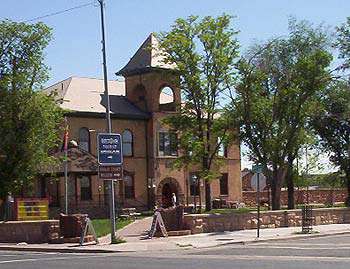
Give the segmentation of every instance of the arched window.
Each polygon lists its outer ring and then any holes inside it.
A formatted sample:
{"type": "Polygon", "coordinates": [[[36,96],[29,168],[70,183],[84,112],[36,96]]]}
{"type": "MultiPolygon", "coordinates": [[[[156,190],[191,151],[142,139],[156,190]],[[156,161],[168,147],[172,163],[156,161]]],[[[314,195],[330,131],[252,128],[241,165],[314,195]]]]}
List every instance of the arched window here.
{"type": "Polygon", "coordinates": [[[164,86],[166,87],[161,88],[160,92],[159,103],[161,105],[172,103],[174,102],[174,94],[173,89],[168,86],[164,86]]]}
{"type": "Polygon", "coordinates": [[[167,86],[164,87],[160,89],[159,102],[159,107],[160,111],[175,111],[176,109],[174,92],[173,89],[167,86]]]}
{"type": "Polygon", "coordinates": [[[124,130],[124,132],[122,134],[123,152],[123,156],[133,156],[133,135],[131,131],[129,130],[124,130]]]}
{"type": "Polygon", "coordinates": [[[124,184],[125,198],[127,199],[131,199],[135,198],[135,192],[134,177],[131,175],[124,175],[124,184]]]}
{"type": "Polygon", "coordinates": [[[79,130],[79,148],[85,151],[89,152],[90,150],[90,134],[88,129],[84,127],[79,130]]]}

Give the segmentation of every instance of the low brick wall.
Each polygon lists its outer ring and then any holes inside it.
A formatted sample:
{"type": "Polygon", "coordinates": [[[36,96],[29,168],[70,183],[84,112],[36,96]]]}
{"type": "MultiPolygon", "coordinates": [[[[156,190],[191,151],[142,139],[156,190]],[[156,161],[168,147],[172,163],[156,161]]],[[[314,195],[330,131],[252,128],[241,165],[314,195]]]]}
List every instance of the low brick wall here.
{"type": "MultiPolygon", "coordinates": [[[[317,204],[327,204],[331,205],[337,202],[345,202],[347,195],[346,189],[320,189],[316,190],[309,190],[309,202],[317,204]]],[[[256,191],[242,191],[242,201],[248,206],[256,206],[256,191]]],[[[300,190],[295,190],[294,195],[296,205],[297,204],[301,204],[306,203],[307,199],[307,192],[304,188],[300,190]]],[[[281,205],[288,205],[288,194],[286,190],[281,191],[281,205]]],[[[269,191],[263,191],[260,196],[262,202],[267,203],[269,199],[268,198],[269,191]]]]}
{"type": "MultiPolygon", "coordinates": [[[[257,227],[257,212],[251,212],[249,213],[214,214],[185,215],[184,219],[185,227],[190,230],[192,234],[207,232],[218,232],[240,230],[249,229],[253,229],[257,227]]],[[[301,226],[302,217],[301,216],[301,209],[297,210],[293,210],[265,211],[261,212],[260,218],[261,224],[261,228],[271,228],[284,227],[301,226]]],[[[350,208],[322,208],[322,209],[313,209],[314,225],[350,223],[350,208]]]]}
{"type": "Polygon", "coordinates": [[[31,243],[49,243],[57,238],[59,233],[59,220],[42,220],[40,221],[14,221],[4,222],[0,223],[0,243],[18,243],[22,242],[31,243]]]}

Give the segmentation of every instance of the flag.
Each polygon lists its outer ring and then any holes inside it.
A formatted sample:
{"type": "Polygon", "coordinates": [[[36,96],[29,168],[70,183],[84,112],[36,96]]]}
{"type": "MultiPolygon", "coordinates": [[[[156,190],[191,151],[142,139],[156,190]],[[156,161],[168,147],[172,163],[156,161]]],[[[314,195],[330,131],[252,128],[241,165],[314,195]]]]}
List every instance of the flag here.
{"type": "Polygon", "coordinates": [[[68,130],[67,118],[65,116],[64,123],[64,130],[63,143],[61,151],[67,152],[68,148],[69,131],[68,130]]]}

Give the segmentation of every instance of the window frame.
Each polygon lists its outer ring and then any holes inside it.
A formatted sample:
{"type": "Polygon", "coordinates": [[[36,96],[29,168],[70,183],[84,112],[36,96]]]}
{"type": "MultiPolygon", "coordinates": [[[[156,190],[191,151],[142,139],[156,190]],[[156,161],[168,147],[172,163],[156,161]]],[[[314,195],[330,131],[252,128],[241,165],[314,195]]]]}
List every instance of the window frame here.
{"type": "Polygon", "coordinates": [[[123,157],[133,157],[134,155],[134,137],[133,132],[129,129],[125,129],[122,133],[122,143],[123,157]],[[124,144],[128,143],[131,147],[131,154],[129,155],[125,155],[124,150],[124,144]],[[129,132],[131,135],[131,141],[127,142],[124,141],[124,134],[125,132],[129,132]]]}
{"type": "Polygon", "coordinates": [[[86,127],[81,127],[79,130],[79,140],[78,147],[79,149],[90,153],[91,151],[91,141],[90,132],[88,128],[86,127]],[[81,133],[82,131],[86,131],[87,137],[87,141],[82,141],[82,137],[81,133]],[[81,147],[81,143],[83,142],[83,143],[87,143],[87,150],[81,147]]]}
{"type": "Polygon", "coordinates": [[[178,140],[177,133],[173,131],[158,131],[158,156],[163,157],[177,157],[178,155],[178,140]]]}
{"type": "Polygon", "coordinates": [[[222,173],[220,179],[219,177],[219,182],[220,196],[228,196],[229,194],[229,188],[228,177],[228,173],[222,173]],[[227,181],[224,184],[223,180],[227,181]],[[222,191],[225,189],[225,192],[222,191]]]}
{"type": "Polygon", "coordinates": [[[124,179],[124,198],[127,199],[135,199],[135,178],[134,174],[128,174],[130,173],[126,174],[125,174],[123,179],[124,179]],[[131,186],[127,186],[125,183],[126,183],[125,178],[126,177],[130,177],[131,179],[132,184],[131,186]],[[128,189],[126,188],[131,188],[131,192],[126,190],[128,189]]]}
{"type": "Polygon", "coordinates": [[[92,181],[91,176],[87,175],[78,175],[77,178],[79,181],[80,197],[80,201],[89,201],[93,200],[92,197],[92,181]],[[87,178],[89,183],[89,187],[88,188],[84,187],[82,187],[81,180],[81,179],[85,177],[87,178]],[[83,196],[83,189],[85,194],[83,196]],[[86,189],[88,191],[85,193],[86,189]],[[86,194],[87,192],[87,196],[86,194]]]}
{"type": "Polygon", "coordinates": [[[228,148],[226,144],[222,143],[222,142],[219,136],[218,138],[218,144],[220,144],[220,146],[218,148],[217,152],[217,156],[223,158],[227,158],[228,154],[228,148]]]}

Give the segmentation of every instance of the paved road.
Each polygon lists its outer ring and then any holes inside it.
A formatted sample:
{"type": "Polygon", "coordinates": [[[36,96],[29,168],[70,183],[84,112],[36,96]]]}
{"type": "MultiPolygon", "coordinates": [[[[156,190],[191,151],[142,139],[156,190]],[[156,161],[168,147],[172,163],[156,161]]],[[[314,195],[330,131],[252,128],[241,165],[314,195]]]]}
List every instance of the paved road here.
{"type": "Polygon", "coordinates": [[[234,245],[218,248],[194,250],[185,250],[168,252],[164,252],[109,254],[68,254],[48,253],[12,252],[0,251],[0,269],[7,269],[13,268],[44,269],[69,268],[80,269],[99,268],[114,269],[118,268],[129,269],[147,269],[184,268],[188,269],[197,268],[205,269],[214,268],[222,269],[229,268],[250,269],[281,268],[292,269],[296,268],[311,269],[326,269],[330,268],[335,269],[350,268],[350,235],[332,236],[319,238],[277,241],[265,243],[259,243],[247,245],[234,245]]]}

